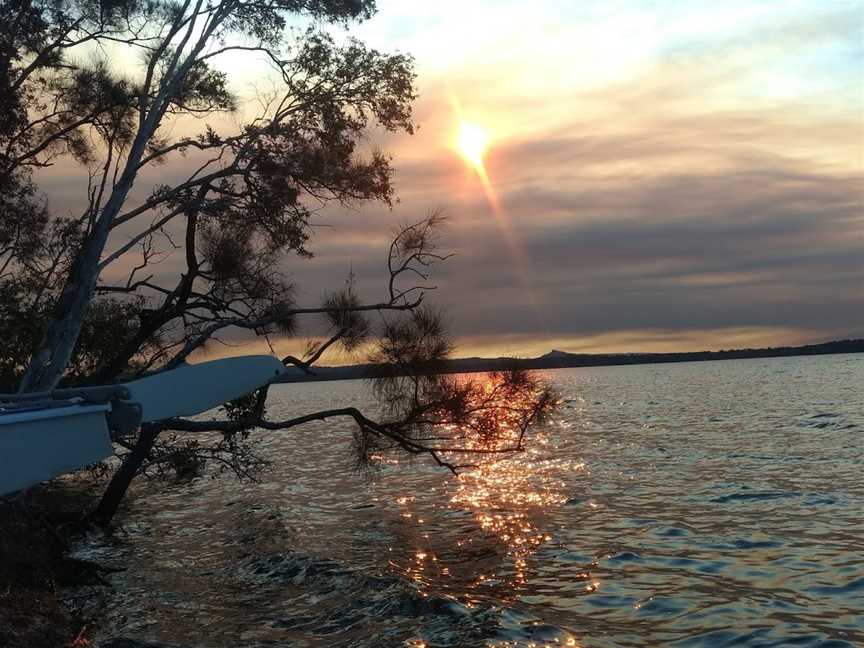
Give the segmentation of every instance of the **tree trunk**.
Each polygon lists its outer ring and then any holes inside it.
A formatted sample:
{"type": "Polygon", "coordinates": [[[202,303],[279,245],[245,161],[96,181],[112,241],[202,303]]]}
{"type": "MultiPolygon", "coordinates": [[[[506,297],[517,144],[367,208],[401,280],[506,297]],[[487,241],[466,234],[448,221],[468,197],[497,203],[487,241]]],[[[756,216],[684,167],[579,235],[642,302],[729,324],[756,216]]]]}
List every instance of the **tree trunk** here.
{"type": "Polygon", "coordinates": [[[91,519],[101,524],[110,524],[138,470],[147,458],[163,428],[158,424],[142,424],[139,434],[138,439],[131,453],[113,476],[98,505],[90,515],[91,519]]]}
{"type": "Polygon", "coordinates": [[[157,130],[174,93],[181,87],[189,72],[212,35],[227,17],[224,12],[219,19],[211,20],[181,64],[175,66],[186,42],[193,33],[194,19],[188,27],[188,31],[169,66],[172,70],[168,78],[162,80],[157,96],[151,102],[145,118],[143,112],[122,173],[74,263],[63,291],[56,305],[48,328],[31,360],[20,385],[19,392],[47,391],[56,387],[71,357],[99,277],[99,263],[115,219],[121,210],[140,170],[139,166],[149,142],[157,130]]]}
{"type": "Polygon", "coordinates": [[[100,271],[99,264],[115,218],[121,210],[138,174],[139,166],[147,144],[158,127],[164,109],[163,105],[151,109],[139,129],[126,161],[123,172],[73,264],[62,293],[55,306],[50,323],[25,373],[18,392],[47,391],[55,388],[64,372],[72,354],[97,283],[100,271]]]}
{"type": "Polygon", "coordinates": [[[100,222],[85,242],[73,264],[63,291],[54,307],[52,318],[37,350],[34,354],[21,382],[18,392],[48,391],[54,389],[62,376],[71,357],[98,280],[100,258],[108,237],[110,222],[100,222]]]}
{"type": "Polygon", "coordinates": [[[63,291],[55,306],[50,323],[25,373],[18,392],[46,391],[54,389],[62,376],[71,357],[99,277],[99,264],[111,230],[112,223],[121,210],[137,176],[139,163],[145,150],[146,145],[159,122],[152,113],[138,134],[127,159],[124,171],[114,188],[100,215],[73,264],[63,291]]]}

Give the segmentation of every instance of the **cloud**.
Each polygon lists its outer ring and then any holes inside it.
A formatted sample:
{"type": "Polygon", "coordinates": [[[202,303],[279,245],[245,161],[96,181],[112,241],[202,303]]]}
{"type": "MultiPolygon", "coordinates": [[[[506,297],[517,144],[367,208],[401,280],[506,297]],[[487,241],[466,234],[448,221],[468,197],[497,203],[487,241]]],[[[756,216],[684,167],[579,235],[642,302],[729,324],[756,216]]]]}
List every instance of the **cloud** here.
{"type": "MultiPolygon", "coordinates": [[[[353,269],[361,295],[375,301],[383,295],[388,238],[395,227],[443,207],[451,218],[445,242],[459,254],[434,272],[435,300],[446,308],[465,353],[500,350],[532,356],[553,345],[569,350],[672,350],[797,343],[864,333],[864,177],[861,8],[858,2],[762,4],[735,0],[726,3],[626,2],[605,5],[562,2],[529,12],[523,3],[450,3],[447,10],[382,1],[380,14],[359,33],[387,50],[396,47],[417,53],[422,95],[415,109],[421,129],[413,138],[373,132],[368,143],[394,152],[400,204],[392,211],[371,204],[354,210],[332,207],[317,215],[310,262],[287,258],[284,269],[298,285],[298,300],[314,304],[353,269]],[[456,124],[454,97],[468,117],[490,128],[494,141],[486,164],[502,213],[494,214],[476,177],[450,147],[456,124]]],[[[47,186],[57,205],[74,206],[76,183],[68,169],[51,169],[47,186]]],[[[179,169],[170,164],[136,185],[136,200],[179,169]]]]}

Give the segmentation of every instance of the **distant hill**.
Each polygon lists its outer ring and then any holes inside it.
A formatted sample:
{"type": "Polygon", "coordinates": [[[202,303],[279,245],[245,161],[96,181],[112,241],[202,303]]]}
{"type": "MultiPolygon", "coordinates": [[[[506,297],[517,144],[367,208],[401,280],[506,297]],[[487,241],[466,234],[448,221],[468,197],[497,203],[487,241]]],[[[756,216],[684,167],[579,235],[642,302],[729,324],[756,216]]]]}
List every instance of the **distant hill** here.
{"type": "Polygon", "coordinates": [[[559,358],[571,356],[571,353],[558,350],[553,350],[539,357],[539,359],[559,358]]]}
{"type": "MultiPolygon", "coordinates": [[[[517,368],[530,370],[578,367],[722,360],[850,353],[864,353],[864,339],[853,339],[828,342],[802,346],[671,353],[575,354],[558,350],[554,350],[537,358],[524,359],[503,357],[495,358],[468,358],[448,360],[429,368],[429,373],[463,373],[484,372],[517,368]]],[[[367,364],[337,367],[316,367],[312,376],[297,369],[292,369],[277,382],[296,382],[366,378],[395,369],[367,364]]]]}

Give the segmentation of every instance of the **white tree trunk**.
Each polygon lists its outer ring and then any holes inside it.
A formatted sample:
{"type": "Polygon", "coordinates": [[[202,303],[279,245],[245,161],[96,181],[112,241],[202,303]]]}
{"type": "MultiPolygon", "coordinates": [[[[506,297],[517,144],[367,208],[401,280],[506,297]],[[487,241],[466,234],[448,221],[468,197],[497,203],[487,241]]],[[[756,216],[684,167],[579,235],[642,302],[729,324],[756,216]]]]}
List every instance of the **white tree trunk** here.
{"type": "Polygon", "coordinates": [[[113,191],[90,235],[85,241],[71,269],[64,288],[54,308],[52,318],[37,350],[34,354],[19,387],[19,392],[42,391],[54,389],[61,378],[71,357],[99,277],[99,262],[107,242],[111,224],[123,205],[137,173],[135,170],[145,148],[141,146],[136,157],[130,156],[123,176],[113,191]]]}
{"type": "MultiPolygon", "coordinates": [[[[222,13],[218,19],[213,19],[199,36],[182,63],[176,65],[182,50],[195,29],[195,19],[189,22],[186,34],[177,50],[169,67],[173,68],[168,77],[162,80],[159,92],[152,102],[146,116],[139,123],[139,128],[127,158],[124,170],[71,268],[66,284],[55,306],[50,323],[22,379],[19,392],[45,391],[55,388],[67,367],[78,338],[99,277],[99,264],[109,236],[112,224],[122,208],[138,174],[147,145],[157,130],[176,88],[180,87],[193,64],[226,14],[222,13]]],[[[200,0],[195,6],[196,14],[201,5],[200,0]]]]}

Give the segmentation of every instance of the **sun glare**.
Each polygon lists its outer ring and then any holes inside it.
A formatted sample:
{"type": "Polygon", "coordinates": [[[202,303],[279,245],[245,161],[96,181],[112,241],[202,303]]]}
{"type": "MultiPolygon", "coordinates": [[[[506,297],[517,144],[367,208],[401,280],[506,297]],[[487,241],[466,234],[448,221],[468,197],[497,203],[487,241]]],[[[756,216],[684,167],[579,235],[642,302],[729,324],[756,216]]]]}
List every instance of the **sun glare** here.
{"type": "Polygon", "coordinates": [[[478,170],[483,170],[483,157],[488,147],[489,139],[488,133],[481,127],[475,124],[464,122],[461,125],[458,140],[458,147],[463,157],[478,170]]]}

